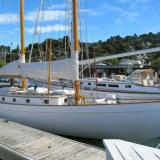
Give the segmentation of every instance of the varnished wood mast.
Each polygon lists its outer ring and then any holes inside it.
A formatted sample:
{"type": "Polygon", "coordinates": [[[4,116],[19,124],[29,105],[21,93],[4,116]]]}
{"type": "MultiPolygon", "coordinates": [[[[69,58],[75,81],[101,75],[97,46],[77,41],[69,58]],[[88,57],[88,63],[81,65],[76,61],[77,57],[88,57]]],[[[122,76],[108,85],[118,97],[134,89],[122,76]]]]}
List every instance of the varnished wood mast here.
{"type": "MultiPolygon", "coordinates": [[[[77,54],[78,54],[79,50],[78,34],[78,0],[73,0],[73,32],[74,38],[73,36],[74,40],[74,53],[77,54]]],[[[77,79],[75,81],[74,87],[75,85],[75,104],[78,105],[79,105],[81,100],[80,85],[80,81],[81,80],[77,79]]]]}
{"type": "MultiPolygon", "coordinates": [[[[24,30],[24,0],[20,0],[20,28],[21,34],[20,32],[21,36],[21,63],[25,63],[25,42],[24,33],[25,35],[24,30]]],[[[22,88],[24,91],[27,87],[26,80],[25,78],[22,78],[22,88]]]]}

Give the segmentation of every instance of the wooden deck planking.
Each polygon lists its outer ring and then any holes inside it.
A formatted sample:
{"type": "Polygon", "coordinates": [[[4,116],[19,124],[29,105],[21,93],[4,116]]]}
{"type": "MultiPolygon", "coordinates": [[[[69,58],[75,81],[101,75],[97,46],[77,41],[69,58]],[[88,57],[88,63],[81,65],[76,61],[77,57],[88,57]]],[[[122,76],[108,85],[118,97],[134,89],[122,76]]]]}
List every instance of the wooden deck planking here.
{"type": "MultiPolygon", "coordinates": [[[[0,119],[0,143],[5,146],[8,147],[17,152],[32,158],[36,160],[53,160],[51,159],[58,160],[104,160],[105,158],[105,151],[101,150],[101,149],[74,141],[66,138],[55,135],[31,128],[13,122],[0,119]]],[[[1,154],[0,157],[1,159],[1,154]]]]}

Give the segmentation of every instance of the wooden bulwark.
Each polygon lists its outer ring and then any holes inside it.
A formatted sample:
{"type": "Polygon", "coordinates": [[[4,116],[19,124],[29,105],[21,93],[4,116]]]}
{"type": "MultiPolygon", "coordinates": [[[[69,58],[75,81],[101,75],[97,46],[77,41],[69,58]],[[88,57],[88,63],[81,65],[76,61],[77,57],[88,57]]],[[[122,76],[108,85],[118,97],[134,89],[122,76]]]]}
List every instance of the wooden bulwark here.
{"type": "Polygon", "coordinates": [[[20,157],[25,155],[26,157],[25,158],[37,160],[104,160],[105,158],[105,153],[106,152],[101,149],[74,141],[69,139],[48,133],[38,130],[31,128],[12,122],[6,120],[0,119],[0,159],[4,159],[8,158],[3,155],[10,156],[16,156],[20,157]],[[1,154],[2,152],[3,150],[3,154],[1,154]]]}

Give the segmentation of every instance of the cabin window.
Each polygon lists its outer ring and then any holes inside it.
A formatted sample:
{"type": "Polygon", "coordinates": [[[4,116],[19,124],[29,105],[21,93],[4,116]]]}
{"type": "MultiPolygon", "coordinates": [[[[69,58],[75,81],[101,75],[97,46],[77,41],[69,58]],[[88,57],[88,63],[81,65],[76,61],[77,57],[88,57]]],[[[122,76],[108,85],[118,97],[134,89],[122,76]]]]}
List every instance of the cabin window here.
{"type": "Polygon", "coordinates": [[[131,88],[131,85],[126,85],[125,88],[131,88]]]}
{"type": "Polygon", "coordinates": [[[5,97],[2,97],[2,101],[5,101],[5,97]]]}
{"type": "Polygon", "coordinates": [[[30,103],[30,99],[26,99],[26,103],[30,104],[28,103],[30,103]]]}
{"type": "Polygon", "coordinates": [[[106,84],[97,84],[97,86],[102,87],[106,87],[106,84]]]}
{"type": "Polygon", "coordinates": [[[66,99],[65,97],[64,102],[67,103],[68,101],[67,97],[66,99]]]}
{"type": "Polygon", "coordinates": [[[49,100],[44,100],[44,104],[49,104],[49,100]]]}
{"type": "Polygon", "coordinates": [[[91,84],[92,83],[88,83],[89,87],[91,84]]]}
{"type": "Polygon", "coordinates": [[[109,87],[119,88],[119,85],[113,84],[108,84],[108,88],[109,87]]]}
{"type": "Polygon", "coordinates": [[[16,102],[16,98],[13,98],[12,101],[15,102],[16,102]]]}

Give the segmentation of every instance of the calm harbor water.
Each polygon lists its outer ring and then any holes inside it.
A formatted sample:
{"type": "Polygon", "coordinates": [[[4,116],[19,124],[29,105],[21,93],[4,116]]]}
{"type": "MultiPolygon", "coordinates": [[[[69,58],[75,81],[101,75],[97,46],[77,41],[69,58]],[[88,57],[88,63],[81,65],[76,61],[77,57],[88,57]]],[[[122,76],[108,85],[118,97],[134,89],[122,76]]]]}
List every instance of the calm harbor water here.
{"type": "Polygon", "coordinates": [[[99,148],[104,149],[103,140],[91,139],[85,138],[71,137],[65,137],[76,141],[83,143],[94,146],[99,148]]]}
{"type": "MultiPolygon", "coordinates": [[[[105,149],[103,144],[103,140],[92,139],[84,138],[70,137],[65,137],[76,141],[83,143],[97,147],[103,149],[105,149]]],[[[159,144],[160,146],[160,139],[154,139],[156,140],[152,140],[149,142],[144,143],[138,142],[140,143],[137,142],[139,144],[140,144],[156,148],[159,146],[159,150],[160,148],[159,144]]],[[[132,143],[136,143],[136,142],[134,142],[132,143]]]]}

